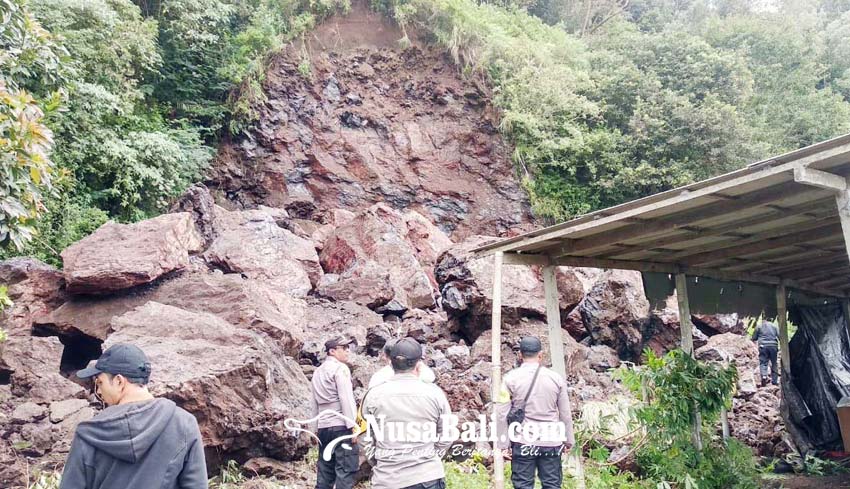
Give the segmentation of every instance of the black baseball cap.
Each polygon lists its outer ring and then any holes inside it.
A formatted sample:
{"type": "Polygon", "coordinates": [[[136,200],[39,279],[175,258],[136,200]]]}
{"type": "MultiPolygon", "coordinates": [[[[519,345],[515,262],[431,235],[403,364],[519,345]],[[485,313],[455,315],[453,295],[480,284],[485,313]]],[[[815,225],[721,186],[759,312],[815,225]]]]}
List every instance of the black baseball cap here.
{"type": "Polygon", "coordinates": [[[410,337],[406,337],[399,340],[390,348],[390,358],[394,368],[404,367],[411,368],[422,358],[422,347],[417,341],[410,337]]]}
{"type": "Polygon", "coordinates": [[[522,338],[521,339],[519,345],[520,352],[525,353],[536,353],[542,351],[542,346],[541,342],[537,337],[531,336],[527,336],[522,338]]]}
{"type": "Polygon", "coordinates": [[[347,346],[351,344],[351,340],[343,336],[339,336],[331,339],[325,342],[325,351],[326,353],[335,348],[342,346],[347,346]]]}
{"type": "Polygon", "coordinates": [[[147,383],[151,374],[151,365],[145,353],[135,345],[127,344],[116,344],[107,349],[99,358],[93,367],[88,367],[77,372],[77,377],[84,379],[90,378],[103,373],[114,375],[121,375],[130,379],[147,383]]]}

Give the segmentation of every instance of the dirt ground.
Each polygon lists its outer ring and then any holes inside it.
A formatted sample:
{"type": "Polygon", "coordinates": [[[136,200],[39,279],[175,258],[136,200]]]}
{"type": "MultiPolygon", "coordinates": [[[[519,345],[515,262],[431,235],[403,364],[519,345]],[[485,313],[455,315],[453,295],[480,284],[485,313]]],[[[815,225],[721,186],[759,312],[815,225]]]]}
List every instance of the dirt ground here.
{"type": "Polygon", "coordinates": [[[793,476],[776,476],[765,479],[762,485],[763,489],[850,489],[850,474],[819,477],[791,475],[793,476]]]}

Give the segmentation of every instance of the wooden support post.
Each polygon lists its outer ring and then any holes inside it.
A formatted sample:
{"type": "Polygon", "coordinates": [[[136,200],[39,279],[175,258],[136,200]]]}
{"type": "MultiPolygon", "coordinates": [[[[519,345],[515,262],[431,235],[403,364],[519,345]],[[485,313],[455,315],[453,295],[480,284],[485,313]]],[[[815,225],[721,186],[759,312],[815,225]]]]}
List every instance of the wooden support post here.
{"type": "Polygon", "coordinates": [[[564,348],[563,345],[563,333],[561,327],[558,290],[556,280],[556,266],[545,266],[542,271],[544,284],[546,312],[547,316],[548,332],[548,337],[550,345],[550,354],[552,362],[552,369],[566,380],[564,348]]]}
{"type": "Polygon", "coordinates": [[[838,209],[838,213],[844,239],[845,249],[850,260],[850,190],[846,189],[836,193],[836,202],[838,209]]]}
{"type": "Polygon", "coordinates": [[[780,359],[782,376],[787,379],[790,378],[790,363],[789,338],[787,324],[787,308],[786,303],[787,291],[784,283],[780,283],[776,288],[777,316],[777,325],[779,330],[780,348],[780,359]]]}
{"type": "MultiPolygon", "coordinates": [[[[491,394],[493,414],[495,420],[496,408],[496,401],[501,385],[501,308],[503,252],[495,252],[494,257],[494,274],[492,298],[492,322],[491,326],[492,340],[492,353],[491,394]]],[[[494,459],[493,466],[494,473],[493,478],[493,488],[498,489],[504,489],[504,462],[501,450],[498,445],[498,441],[493,442],[493,455],[494,459]]]]}
{"type": "Polygon", "coordinates": [[[730,432],[728,418],[728,413],[725,407],[723,407],[720,414],[721,418],[722,435],[722,439],[725,444],[730,436],[730,432]]]}
{"type": "MultiPolygon", "coordinates": [[[[685,274],[678,272],[675,276],[675,281],[679,313],[681,337],[681,346],[683,351],[692,356],[693,356],[693,325],[691,319],[687,288],[687,279],[685,274]]],[[[702,450],[701,427],[702,421],[701,414],[695,410],[692,431],[692,438],[694,446],[700,453],[702,450]]]]}
{"type": "MultiPolygon", "coordinates": [[[[550,354],[553,370],[566,379],[565,359],[563,337],[561,326],[559,300],[556,277],[556,265],[547,265],[542,268],[548,329],[548,336],[550,347],[550,354]]],[[[572,471],[577,483],[578,489],[584,489],[585,483],[581,456],[570,453],[567,459],[568,468],[572,471]]]]}
{"type": "Polygon", "coordinates": [[[693,355],[693,325],[691,319],[687,290],[687,280],[684,274],[678,273],[675,277],[675,281],[679,311],[681,338],[681,348],[688,354],[693,355]]]}

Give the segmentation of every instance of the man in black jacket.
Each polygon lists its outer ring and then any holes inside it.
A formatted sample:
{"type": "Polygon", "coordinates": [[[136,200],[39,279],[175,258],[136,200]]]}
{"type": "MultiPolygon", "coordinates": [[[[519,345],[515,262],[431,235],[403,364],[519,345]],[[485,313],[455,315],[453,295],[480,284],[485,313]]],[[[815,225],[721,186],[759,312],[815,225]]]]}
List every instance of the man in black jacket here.
{"type": "Polygon", "coordinates": [[[761,382],[762,387],[767,386],[767,379],[768,363],[770,363],[771,380],[773,385],[777,385],[778,370],[777,369],[777,357],[779,342],[779,332],[777,326],[770,322],[766,321],[762,321],[756,328],[751,339],[757,342],[759,349],[759,358],[761,382]]]}
{"type": "Polygon", "coordinates": [[[61,481],[60,489],[149,489],[153,487],[168,489],[206,489],[208,485],[203,445],[197,422],[193,416],[167,399],[153,397],[146,387],[151,373],[151,366],[142,350],[130,344],[116,344],[105,351],[93,367],[77,372],[79,378],[94,378],[96,394],[108,407],[92,419],[80,423],[77,428],[61,481]]]}

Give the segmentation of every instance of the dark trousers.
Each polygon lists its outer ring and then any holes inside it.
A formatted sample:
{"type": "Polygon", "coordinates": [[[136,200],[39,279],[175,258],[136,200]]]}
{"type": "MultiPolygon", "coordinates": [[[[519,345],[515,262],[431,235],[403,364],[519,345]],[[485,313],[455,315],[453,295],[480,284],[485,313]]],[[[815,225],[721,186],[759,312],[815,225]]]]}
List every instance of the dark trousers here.
{"type": "Polygon", "coordinates": [[[766,380],[768,369],[768,362],[770,365],[771,380],[774,385],[777,384],[777,378],[778,374],[777,365],[777,357],[778,349],[776,345],[759,346],[759,361],[760,373],[762,381],[766,380]]]}
{"type": "Polygon", "coordinates": [[[563,479],[560,447],[540,447],[512,444],[511,480],[515,489],[534,489],[535,471],[541,482],[543,489],[560,489],[563,479]]]}
{"type": "Polygon", "coordinates": [[[352,489],[355,483],[355,476],[359,468],[359,446],[351,443],[351,439],[337,444],[334,448],[331,459],[327,461],[322,457],[325,446],[338,437],[350,435],[352,430],[341,427],[332,427],[318,429],[318,437],[320,441],[319,450],[318,468],[316,489],[352,489]],[[347,450],[343,445],[351,448],[347,450]]]}
{"type": "Polygon", "coordinates": [[[444,479],[438,479],[430,481],[416,484],[411,486],[407,486],[401,489],[445,489],[446,487],[444,479]]]}

